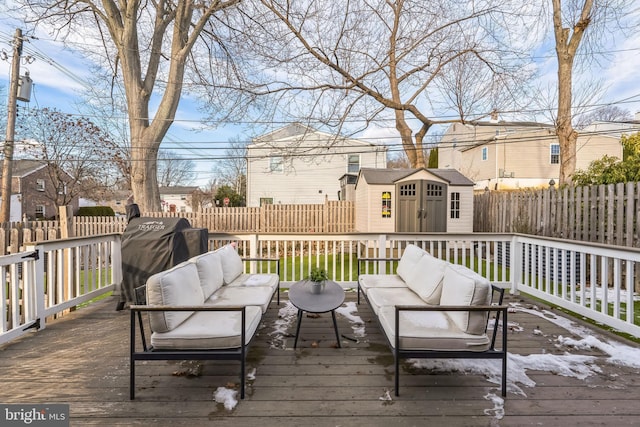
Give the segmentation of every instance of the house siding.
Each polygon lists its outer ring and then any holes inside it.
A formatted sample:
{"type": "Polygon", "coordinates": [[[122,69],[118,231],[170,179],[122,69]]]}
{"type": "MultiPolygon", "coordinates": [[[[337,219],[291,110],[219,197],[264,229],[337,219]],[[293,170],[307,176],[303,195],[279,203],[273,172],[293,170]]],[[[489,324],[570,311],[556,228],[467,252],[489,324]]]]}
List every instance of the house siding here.
{"type": "Polygon", "coordinates": [[[352,140],[335,141],[333,136],[319,132],[312,132],[296,138],[289,137],[279,141],[264,142],[250,145],[247,150],[248,154],[247,171],[247,206],[254,207],[259,206],[262,198],[272,199],[274,204],[315,204],[322,203],[326,200],[338,200],[340,189],[340,179],[348,170],[348,154],[356,154],[360,155],[360,168],[367,167],[386,168],[386,148],[352,140]],[[271,162],[273,157],[283,157],[282,171],[271,171],[271,162]]]}
{"type": "MultiPolygon", "coordinates": [[[[551,163],[550,148],[552,144],[557,144],[558,140],[551,127],[533,123],[517,124],[486,123],[481,126],[454,124],[446,132],[439,147],[439,166],[455,168],[476,183],[476,190],[488,189],[493,190],[548,186],[551,179],[558,180],[560,165],[551,163]],[[483,148],[487,150],[487,160],[482,160],[483,148]]],[[[618,138],[606,135],[596,135],[586,132],[579,135],[577,143],[576,162],[576,169],[587,169],[592,161],[602,158],[605,154],[622,158],[622,147],[618,138]]]]}
{"type": "MultiPolygon", "coordinates": [[[[37,207],[44,206],[44,218],[55,218],[58,214],[58,207],[54,201],[57,190],[54,185],[45,166],[35,166],[32,170],[17,176],[12,176],[12,194],[17,194],[20,207],[19,211],[20,219],[14,218],[11,219],[21,220],[25,218],[32,220],[36,218],[37,207]],[[38,190],[38,180],[44,180],[44,188],[42,192],[38,190]]],[[[71,206],[74,213],[79,209],[79,199],[75,196],[69,204],[71,206]]],[[[18,210],[14,210],[13,205],[11,210],[17,214],[18,210]]]]}

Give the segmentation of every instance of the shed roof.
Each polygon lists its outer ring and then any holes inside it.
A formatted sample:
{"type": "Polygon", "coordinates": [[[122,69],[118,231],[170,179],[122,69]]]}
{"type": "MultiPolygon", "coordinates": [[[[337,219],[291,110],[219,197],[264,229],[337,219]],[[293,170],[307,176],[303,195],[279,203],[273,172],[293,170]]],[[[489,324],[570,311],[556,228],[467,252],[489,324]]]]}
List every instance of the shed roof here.
{"type": "Polygon", "coordinates": [[[392,184],[399,180],[410,176],[421,171],[425,171],[445,181],[450,185],[457,186],[473,186],[475,183],[466,177],[458,171],[454,169],[421,168],[413,169],[389,169],[361,168],[358,180],[363,177],[369,185],[379,185],[392,184]]]}

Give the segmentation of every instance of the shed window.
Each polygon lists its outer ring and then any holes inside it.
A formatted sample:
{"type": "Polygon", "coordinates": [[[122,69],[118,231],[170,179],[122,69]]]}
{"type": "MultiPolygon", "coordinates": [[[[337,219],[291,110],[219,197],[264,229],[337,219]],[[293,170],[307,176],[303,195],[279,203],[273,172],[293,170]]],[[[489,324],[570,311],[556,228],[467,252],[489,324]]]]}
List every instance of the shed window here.
{"type": "Polygon", "coordinates": [[[391,216],[391,192],[382,192],[382,218],[390,218],[391,216]]]}
{"type": "Polygon", "coordinates": [[[452,192],[451,195],[450,216],[450,218],[455,219],[459,219],[460,217],[460,193],[458,192],[452,192]]]}
{"type": "Polygon", "coordinates": [[[413,184],[409,184],[401,185],[400,188],[400,195],[403,196],[415,196],[416,194],[416,185],[414,182],[413,184]]]}

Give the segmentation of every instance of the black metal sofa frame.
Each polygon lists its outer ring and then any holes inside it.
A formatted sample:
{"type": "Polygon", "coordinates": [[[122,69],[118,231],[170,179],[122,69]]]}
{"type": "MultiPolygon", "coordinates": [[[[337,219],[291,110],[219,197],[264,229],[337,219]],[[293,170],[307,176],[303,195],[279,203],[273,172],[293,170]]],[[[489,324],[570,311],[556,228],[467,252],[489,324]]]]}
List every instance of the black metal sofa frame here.
{"type": "Polygon", "coordinates": [[[241,344],[246,342],[245,328],[246,324],[245,316],[247,307],[232,307],[188,306],[179,307],[173,306],[155,306],[133,305],[130,308],[131,317],[130,336],[130,383],[129,388],[131,401],[135,398],[135,361],[148,360],[235,360],[240,361],[240,397],[244,400],[245,392],[245,376],[246,356],[250,342],[235,348],[216,349],[196,350],[198,349],[172,350],[156,349],[148,343],[144,329],[142,313],[152,311],[241,311],[241,344]],[[140,329],[142,350],[136,349],[136,317],[140,329]]]}
{"type": "MultiPolygon", "coordinates": [[[[503,305],[504,295],[504,289],[492,284],[492,305],[486,306],[395,306],[395,342],[391,343],[388,337],[384,334],[390,348],[394,355],[395,375],[395,395],[399,397],[400,359],[419,359],[501,359],[501,393],[504,398],[507,392],[507,321],[508,305],[503,305]],[[488,311],[486,331],[491,317],[491,313],[495,313],[493,329],[489,348],[483,351],[459,350],[416,350],[400,348],[401,327],[399,319],[401,311],[488,311]],[[496,348],[497,333],[502,319],[502,325],[501,348],[496,348]]],[[[380,258],[359,258],[358,263],[358,278],[361,271],[361,262],[374,261],[396,261],[400,259],[380,258]]],[[[358,281],[358,305],[360,302],[361,285],[358,281]]],[[[363,293],[365,298],[370,306],[367,294],[363,293]]],[[[380,330],[384,331],[377,317],[380,330]]]]}

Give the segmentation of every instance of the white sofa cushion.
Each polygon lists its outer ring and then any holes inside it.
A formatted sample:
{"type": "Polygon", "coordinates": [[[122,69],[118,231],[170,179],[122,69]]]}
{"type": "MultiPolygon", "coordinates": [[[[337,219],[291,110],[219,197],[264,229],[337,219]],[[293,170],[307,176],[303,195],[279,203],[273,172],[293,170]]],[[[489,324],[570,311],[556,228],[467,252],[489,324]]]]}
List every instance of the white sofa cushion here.
{"type": "Polygon", "coordinates": [[[420,259],[424,256],[426,252],[422,249],[415,245],[409,244],[405,249],[398,264],[396,271],[399,276],[406,282],[411,276],[416,265],[420,259]]]}
{"type": "MultiPolygon", "coordinates": [[[[196,265],[187,261],[165,271],[152,275],[147,281],[146,287],[147,305],[186,306],[196,306],[204,304],[204,295],[201,287],[196,265]]],[[[190,316],[192,312],[169,311],[165,312],[150,312],[151,329],[155,332],[166,332],[174,329],[190,316]]]]}
{"type": "MultiPolygon", "coordinates": [[[[489,349],[490,341],[486,334],[477,335],[466,333],[460,330],[445,312],[433,311],[400,311],[400,348],[404,350],[437,350],[441,351],[452,350],[483,351],[489,349]]],[[[378,316],[382,327],[392,347],[396,346],[395,323],[395,307],[386,306],[380,309],[378,316]]]]}
{"type": "MultiPolygon", "coordinates": [[[[154,332],[151,336],[151,344],[158,349],[217,349],[236,348],[240,346],[241,338],[241,311],[198,311],[177,327],[167,332],[154,332]]],[[[246,306],[245,344],[248,344],[259,326],[262,314],[260,308],[256,306],[246,306]]]]}
{"type": "Polygon", "coordinates": [[[262,312],[265,313],[269,305],[274,294],[274,288],[266,286],[253,286],[249,287],[239,286],[224,286],[208,298],[205,302],[206,305],[211,305],[217,307],[257,306],[261,307],[262,312]]]}
{"type": "MultiPolygon", "coordinates": [[[[476,273],[463,266],[458,265],[448,264],[445,271],[440,302],[440,306],[466,306],[489,305],[491,300],[491,287],[489,281],[476,273]]],[[[452,320],[460,330],[466,333],[479,335],[484,334],[487,322],[488,312],[484,311],[480,312],[471,312],[462,311],[458,312],[447,312],[452,320]]]]}
{"type": "Polygon", "coordinates": [[[222,247],[217,250],[221,259],[223,274],[223,281],[225,285],[231,283],[244,272],[244,268],[243,263],[241,258],[235,249],[230,244],[222,247]]]}
{"type": "Polygon", "coordinates": [[[195,263],[204,297],[205,300],[221,287],[223,284],[223,271],[220,256],[221,255],[214,251],[212,252],[208,252],[190,259],[191,262],[195,263]]]}
{"type": "Polygon", "coordinates": [[[376,288],[406,288],[407,286],[400,276],[396,274],[361,274],[358,278],[358,282],[361,290],[366,294],[368,294],[369,289],[376,288]]]}
{"type": "Polygon", "coordinates": [[[428,305],[419,296],[409,289],[405,287],[406,288],[372,288],[368,290],[367,298],[375,314],[378,314],[379,308],[386,306],[406,305],[415,306],[423,306],[428,305]]]}
{"type": "Polygon", "coordinates": [[[254,274],[242,273],[234,280],[226,285],[226,287],[268,287],[272,289],[276,289],[279,283],[279,279],[278,275],[274,274],[270,274],[262,273],[254,274]]]}
{"type": "Polygon", "coordinates": [[[409,273],[406,282],[407,286],[425,301],[429,304],[436,305],[440,303],[442,284],[447,263],[426,253],[425,253],[414,266],[413,271],[409,273]]]}

